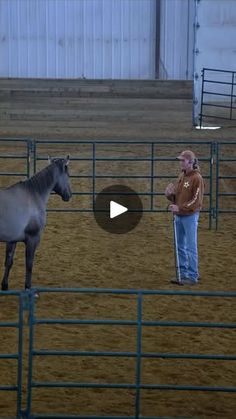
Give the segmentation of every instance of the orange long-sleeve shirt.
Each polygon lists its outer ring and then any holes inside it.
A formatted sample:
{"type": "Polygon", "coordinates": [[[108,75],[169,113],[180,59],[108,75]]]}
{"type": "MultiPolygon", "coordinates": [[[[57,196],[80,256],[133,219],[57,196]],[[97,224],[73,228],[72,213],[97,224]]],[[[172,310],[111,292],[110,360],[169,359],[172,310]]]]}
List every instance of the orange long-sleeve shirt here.
{"type": "Polygon", "coordinates": [[[177,181],[175,185],[175,194],[168,197],[168,199],[178,205],[179,209],[178,215],[188,215],[201,210],[203,202],[204,190],[204,182],[199,170],[195,169],[188,173],[182,172],[177,181]]]}

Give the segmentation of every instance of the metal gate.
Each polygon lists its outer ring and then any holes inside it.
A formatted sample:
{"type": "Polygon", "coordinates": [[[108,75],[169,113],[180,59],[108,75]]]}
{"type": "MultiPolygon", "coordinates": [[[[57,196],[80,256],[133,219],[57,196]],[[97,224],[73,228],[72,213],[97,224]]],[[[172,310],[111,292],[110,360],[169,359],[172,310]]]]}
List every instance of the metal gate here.
{"type": "Polygon", "coordinates": [[[236,120],[236,114],[235,112],[236,108],[234,104],[236,96],[235,92],[236,80],[235,76],[236,72],[234,71],[221,70],[217,69],[203,68],[202,73],[201,103],[200,105],[199,122],[200,127],[202,127],[204,121],[210,118],[224,120],[236,120]],[[216,111],[210,112],[211,107],[216,111]],[[220,112],[215,112],[220,109],[220,112]]]}
{"type": "Polygon", "coordinates": [[[98,141],[54,140],[10,139],[0,138],[0,158],[3,162],[0,174],[0,187],[8,186],[10,177],[12,183],[20,178],[28,178],[43,167],[48,158],[48,154],[60,156],[70,153],[73,166],[71,175],[74,203],[72,207],[55,204],[54,198],[50,200],[48,211],[79,212],[92,212],[96,196],[107,182],[126,184],[136,191],[143,200],[143,212],[151,212],[162,213],[166,212],[166,200],[164,196],[165,185],[176,178],[178,174],[176,163],[176,153],[185,148],[193,147],[199,157],[200,164],[206,185],[204,208],[202,212],[208,214],[208,224],[211,229],[214,222],[218,228],[220,214],[235,214],[235,199],[236,191],[232,181],[236,179],[234,172],[236,158],[235,153],[236,141],[229,142],[175,141],[98,141]],[[224,170],[225,164],[233,164],[228,175],[224,170]],[[231,182],[229,190],[222,190],[222,185],[226,186],[226,182],[231,182]],[[226,204],[228,197],[231,197],[230,207],[226,204]],[[15,167],[16,161],[20,169],[16,172],[15,167]]]}
{"type": "Polygon", "coordinates": [[[220,214],[230,214],[228,215],[236,214],[236,169],[235,165],[236,159],[236,141],[228,142],[224,141],[217,144],[216,153],[216,184],[215,188],[216,192],[216,228],[218,228],[219,218],[220,214]]]}
{"type": "Polygon", "coordinates": [[[34,165],[34,173],[43,167],[42,162],[46,161],[51,151],[55,153],[60,150],[61,155],[71,152],[71,159],[73,163],[72,184],[73,196],[78,198],[78,204],[71,208],[54,206],[49,208],[50,211],[92,212],[96,195],[106,186],[111,185],[106,182],[118,183],[125,182],[126,186],[132,187],[143,200],[143,212],[150,212],[165,213],[167,203],[164,197],[164,190],[167,183],[171,180],[175,180],[178,174],[176,155],[184,148],[194,147],[199,157],[200,163],[203,167],[204,177],[206,185],[205,197],[207,202],[202,212],[208,214],[209,229],[215,216],[213,189],[213,170],[215,150],[215,143],[210,141],[206,142],[195,141],[91,141],[53,140],[49,141],[35,140],[33,157],[34,165]],[[73,188],[73,180],[77,185],[73,188]],[[81,181],[79,186],[76,180],[81,181]],[[80,202],[84,203],[83,207],[80,202]]]}
{"type": "MultiPolygon", "coordinates": [[[[29,178],[30,174],[30,170],[31,162],[30,156],[32,148],[32,141],[26,139],[0,138],[0,158],[1,162],[0,177],[2,178],[6,177],[9,182],[9,177],[12,179],[25,178],[29,178]],[[14,166],[16,162],[18,162],[18,166],[20,166],[20,169],[16,171],[14,166]],[[14,165],[9,165],[13,161],[14,165]],[[5,166],[7,168],[4,170],[5,166]]],[[[6,185],[8,186],[8,182],[6,185]]]]}
{"type": "Polygon", "coordinates": [[[14,321],[10,321],[6,319],[0,322],[0,329],[11,329],[15,330],[16,336],[16,344],[17,350],[12,352],[7,343],[6,346],[8,349],[6,353],[3,347],[3,342],[1,338],[1,346],[0,350],[5,352],[0,352],[0,360],[10,360],[11,362],[16,364],[15,366],[16,382],[8,384],[5,384],[5,380],[8,379],[7,375],[0,375],[1,379],[0,386],[0,392],[16,392],[16,402],[15,415],[17,419],[21,419],[22,405],[22,383],[23,361],[23,324],[24,292],[11,291],[5,292],[0,291],[1,320],[4,316],[4,303],[8,304],[11,300],[15,299],[16,305],[16,311],[15,315],[18,317],[14,321]]]}
{"type": "MultiPolygon", "coordinates": [[[[89,288],[84,289],[74,288],[42,288],[37,290],[42,299],[49,298],[49,303],[56,295],[67,295],[69,300],[73,295],[78,303],[82,295],[106,295],[110,298],[115,295],[121,297],[130,296],[129,304],[134,304],[134,316],[128,319],[120,314],[119,318],[114,319],[111,312],[108,316],[93,319],[84,317],[82,312],[75,318],[62,316],[53,318],[43,317],[37,314],[37,299],[35,295],[35,290],[28,292],[0,292],[0,304],[5,298],[8,304],[10,298],[16,296],[19,305],[17,322],[1,322],[0,327],[16,328],[18,332],[18,353],[2,353],[0,359],[6,359],[17,360],[17,383],[11,386],[2,384],[3,377],[1,377],[0,391],[13,391],[17,392],[16,419],[45,419],[49,418],[100,419],[105,419],[109,416],[98,415],[61,414],[57,410],[56,403],[53,414],[36,410],[33,405],[32,390],[36,391],[40,389],[76,389],[113,389],[118,392],[120,390],[133,390],[135,397],[132,415],[122,416],[122,411],[118,417],[110,415],[108,419],[151,419],[147,416],[141,416],[141,397],[143,391],[191,391],[236,393],[236,386],[193,385],[189,383],[181,384],[162,384],[157,380],[154,385],[143,382],[142,373],[142,365],[145,359],[166,359],[230,361],[236,361],[236,355],[187,353],[153,352],[143,348],[143,334],[144,328],[191,328],[226,329],[231,330],[236,329],[236,323],[207,321],[182,321],[157,319],[146,319],[144,305],[146,298],[163,297],[174,296],[178,298],[213,298],[227,299],[236,297],[236,292],[204,292],[156,290],[99,289],[89,288]],[[52,349],[39,348],[36,344],[37,336],[37,329],[38,325],[46,325],[53,329],[58,325],[64,325],[65,327],[81,325],[88,327],[92,325],[96,327],[101,325],[105,328],[124,326],[129,333],[129,327],[133,327],[135,331],[134,335],[136,342],[134,351],[114,351],[88,350],[84,351],[68,349],[66,339],[62,350],[52,349]],[[35,359],[56,358],[68,357],[77,358],[86,357],[98,360],[102,357],[134,359],[134,367],[133,382],[126,383],[118,382],[85,382],[80,379],[73,382],[66,381],[63,375],[63,381],[50,378],[46,381],[41,381],[34,378],[38,368],[35,364],[35,359]],[[24,342],[28,355],[28,365],[23,365],[23,329],[29,332],[29,339],[24,342]],[[23,369],[28,379],[26,394],[22,390],[22,381],[23,369]],[[28,322],[24,322],[23,309],[28,309],[28,322]],[[22,402],[22,396],[26,399],[26,403],[22,402]]],[[[161,419],[161,416],[152,416],[152,419],[161,419]]],[[[4,419],[11,418],[5,414],[4,419]]]]}

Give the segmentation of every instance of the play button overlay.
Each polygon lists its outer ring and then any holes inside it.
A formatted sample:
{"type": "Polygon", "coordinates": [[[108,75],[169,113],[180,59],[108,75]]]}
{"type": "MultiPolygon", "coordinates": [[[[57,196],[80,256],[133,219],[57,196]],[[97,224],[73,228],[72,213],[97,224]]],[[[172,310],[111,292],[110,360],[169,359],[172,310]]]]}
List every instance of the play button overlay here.
{"type": "Polygon", "coordinates": [[[116,202],[112,201],[110,201],[110,217],[111,219],[116,217],[122,214],[127,211],[128,211],[128,208],[121,205],[116,202]]]}
{"type": "Polygon", "coordinates": [[[106,231],[115,234],[124,234],[134,229],[138,224],[141,219],[143,207],[141,199],[133,189],[123,185],[116,184],[105,188],[98,193],[94,205],[94,214],[97,224],[106,231]]]}

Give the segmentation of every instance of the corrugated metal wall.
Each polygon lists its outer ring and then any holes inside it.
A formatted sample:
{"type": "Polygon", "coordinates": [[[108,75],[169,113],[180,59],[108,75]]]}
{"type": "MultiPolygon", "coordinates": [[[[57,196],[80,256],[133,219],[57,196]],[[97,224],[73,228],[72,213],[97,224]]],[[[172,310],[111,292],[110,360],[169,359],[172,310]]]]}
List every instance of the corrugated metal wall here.
{"type": "Polygon", "coordinates": [[[146,79],[155,78],[156,18],[156,0],[0,0],[0,76],[7,77],[77,78],[82,77],[98,79],[114,78],[123,79],[146,79]]]}
{"type": "Polygon", "coordinates": [[[194,0],[160,0],[160,46],[159,69],[159,78],[166,79],[193,79],[193,57],[194,35],[194,0]]]}
{"type": "MultiPolygon", "coordinates": [[[[194,122],[198,125],[198,116],[200,112],[201,94],[201,87],[202,83],[201,74],[203,67],[226,70],[236,71],[236,0],[213,1],[211,0],[201,0],[196,2],[196,12],[195,19],[196,21],[194,73],[194,122]]],[[[215,84],[207,84],[207,90],[230,94],[230,86],[215,84]]],[[[215,80],[231,82],[231,76],[226,74],[222,75],[213,73],[207,75],[211,78],[215,80]]],[[[218,97],[214,97],[214,99],[225,101],[226,99],[223,95],[222,98],[218,97]]],[[[212,96],[208,96],[208,100],[212,100],[212,96]]]]}

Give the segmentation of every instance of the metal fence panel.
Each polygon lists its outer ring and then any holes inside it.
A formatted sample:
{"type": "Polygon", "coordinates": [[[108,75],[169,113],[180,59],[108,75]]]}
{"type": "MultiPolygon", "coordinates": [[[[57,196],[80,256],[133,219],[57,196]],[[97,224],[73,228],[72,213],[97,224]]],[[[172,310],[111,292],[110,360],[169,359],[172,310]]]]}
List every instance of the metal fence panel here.
{"type": "MultiPolygon", "coordinates": [[[[64,415],[58,413],[50,414],[35,413],[32,407],[32,389],[53,388],[61,388],[112,389],[133,389],[135,392],[135,402],[133,415],[129,416],[109,416],[110,419],[125,418],[130,419],[149,418],[146,416],[141,416],[140,411],[140,398],[142,390],[157,390],[220,392],[232,393],[236,392],[236,387],[232,386],[218,386],[194,385],[188,384],[184,385],[172,384],[143,384],[141,375],[142,361],[145,358],[177,359],[214,360],[236,360],[236,355],[212,354],[203,355],[199,354],[144,352],[142,350],[142,332],[144,326],[171,327],[196,327],[228,329],[236,329],[236,323],[212,322],[206,322],[145,321],[143,318],[143,311],[142,306],[146,296],[180,296],[210,298],[236,298],[236,292],[207,292],[156,290],[133,290],[105,289],[87,288],[83,289],[75,288],[41,288],[36,291],[43,295],[48,294],[68,293],[70,295],[88,294],[127,295],[134,297],[137,305],[136,320],[91,319],[83,320],[78,318],[74,319],[57,318],[55,319],[38,317],[35,308],[35,302],[34,289],[31,293],[30,324],[29,363],[28,400],[27,414],[31,419],[52,417],[50,418],[99,418],[104,419],[108,416],[64,415]],[[43,350],[34,348],[34,339],[37,334],[34,326],[43,324],[54,326],[55,324],[62,325],[79,325],[83,324],[90,325],[111,325],[118,326],[122,325],[127,326],[131,325],[136,327],[136,350],[132,352],[96,351],[70,351],[65,349],[61,350],[43,350]],[[75,357],[95,357],[108,356],[113,358],[122,357],[131,357],[136,360],[135,373],[135,377],[133,383],[103,383],[55,381],[36,381],[32,378],[35,371],[33,359],[37,357],[64,357],[62,356],[75,357]]],[[[153,419],[158,419],[158,416],[153,416],[153,419]]]]}
{"type": "Polygon", "coordinates": [[[216,228],[218,228],[220,214],[236,214],[236,169],[235,170],[236,155],[235,151],[236,147],[236,141],[226,142],[217,143],[216,154],[216,177],[215,181],[216,185],[215,187],[216,191],[216,228]]]}
{"type": "Polygon", "coordinates": [[[8,182],[8,178],[12,179],[21,177],[22,178],[30,178],[30,166],[31,164],[30,157],[32,146],[32,141],[29,139],[0,138],[0,158],[1,162],[6,163],[7,170],[3,170],[4,166],[2,163],[1,166],[0,177],[6,177],[8,182]],[[9,169],[8,168],[11,162],[18,162],[18,165],[22,166],[20,170],[14,170],[14,166],[11,165],[9,169]]]}
{"type": "Polygon", "coordinates": [[[236,106],[234,105],[236,96],[236,71],[230,71],[206,68],[203,68],[202,73],[201,103],[200,105],[199,124],[201,129],[204,121],[210,118],[224,120],[236,120],[236,106]]]}
{"type": "MultiPolygon", "coordinates": [[[[168,296],[211,299],[211,298],[230,299],[236,297],[236,292],[186,291],[162,290],[155,290],[80,288],[39,288],[37,291],[42,297],[46,295],[55,300],[55,295],[64,295],[80,297],[82,295],[106,295],[110,297],[116,295],[120,297],[131,296],[136,306],[136,313],[133,318],[118,319],[88,318],[83,319],[77,316],[73,319],[69,318],[46,318],[36,312],[36,290],[28,292],[11,291],[5,292],[0,291],[0,299],[14,297],[18,299],[17,321],[0,321],[0,327],[15,328],[18,332],[18,348],[17,353],[0,353],[0,359],[17,360],[17,383],[13,385],[5,385],[1,383],[0,391],[13,391],[17,392],[16,419],[57,418],[98,418],[105,419],[106,416],[67,415],[59,414],[55,410],[54,414],[35,412],[32,403],[32,390],[47,388],[102,389],[133,389],[135,396],[135,402],[133,408],[133,415],[127,416],[108,416],[112,419],[123,418],[131,419],[150,418],[140,414],[140,404],[142,390],[181,391],[194,391],[236,393],[236,386],[212,385],[172,384],[161,384],[157,382],[153,384],[144,383],[142,377],[142,363],[144,359],[172,359],[228,361],[236,361],[236,353],[231,355],[211,353],[207,354],[189,353],[174,353],[143,350],[143,327],[198,328],[236,330],[236,323],[220,321],[191,321],[180,322],[173,320],[145,320],[143,306],[146,298],[157,296],[168,296]],[[134,368],[134,378],[132,382],[126,383],[108,382],[100,383],[89,382],[47,381],[34,380],[34,375],[37,370],[34,360],[39,358],[65,357],[84,357],[93,358],[108,357],[113,359],[120,358],[131,358],[135,359],[134,368]],[[37,325],[46,325],[53,328],[56,324],[65,326],[74,325],[88,325],[98,326],[102,324],[106,327],[133,326],[135,330],[136,345],[134,350],[119,351],[109,350],[104,351],[98,350],[68,350],[66,346],[62,349],[44,349],[35,344],[37,340],[37,325]],[[23,361],[23,328],[29,330],[28,368],[27,373],[28,380],[27,389],[27,407],[25,411],[22,410],[22,383],[23,361]],[[29,310],[28,323],[24,325],[24,309],[29,310]]],[[[158,415],[151,418],[158,419],[158,415]]]]}
{"type": "Polygon", "coordinates": [[[207,185],[205,195],[207,202],[202,212],[208,214],[209,227],[211,229],[214,221],[217,229],[220,213],[229,214],[236,214],[234,197],[236,192],[232,182],[235,178],[233,165],[228,171],[233,173],[221,173],[223,166],[235,163],[236,158],[233,154],[236,146],[236,142],[232,141],[227,142],[177,141],[92,141],[70,140],[43,140],[0,138],[0,160],[4,161],[0,174],[0,187],[9,186],[9,178],[13,181],[19,178],[28,178],[42,168],[48,159],[48,153],[54,157],[62,156],[71,151],[71,159],[73,163],[71,177],[74,200],[73,206],[69,208],[61,203],[55,205],[54,197],[49,203],[48,211],[79,212],[92,212],[97,193],[101,190],[103,185],[107,186],[107,182],[118,183],[124,183],[134,189],[142,197],[144,212],[166,213],[166,200],[164,200],[164,192],[165,186],[168,181],[176,179],[178,172],[170,173],[170,168],[176,160],[176,150],[180,151],[184,148],[194,148],[199,158],[200,163],[203,167],[203,176],[207,185]],[[220,185],[231,181],[231,191],[221,192],[220,185]],[[226,204],[228,197],[232,197],[229,209],[226,204]],[[15,170],[15,162],[21,169],[15,170]]]}
{"type": "MultiPolygon", "coordinates": [[[[23,357],[23,317],[24,301],[24,297],[23,293],[15,291],[8,291],[6,292],[0,291],[0,301],[2,301],[2,298],[7,298],[8,301],[12,297],[17,297],[18,301],[18,309],[16,312],[17,317],[18,317],[17,321],[0,321],[0,328],[11,328],[16,329],[18,334],[17,343],[17,352],[15,353],[7,352],[9,353],[0,353],[0,359],[7,360],[13,360],[17,362],[16,371],[17,381],[15,384],[7,385],[0,383],[0,391],[5,392],[5,391],[16,392],[17,396],[16,406],[15,411],[15,415],[16,419],[21,419],[22,407],[22,379],[23,357]]],[[[5,415],[4,418],[9,418],[10,416],[5,415]]],[[[0,378],[4,379],[4,375],[0,378]]]]}
{"type": "Polygon", "coordinates": [[[201,1],[195,0],[195,21],[194,30],[195,34],[194,51],[194,101],[193,105],[194,121],[195,125],[199,124],[200,103],[201,93],[201,72],[203,67],[212,68],[218,68],[222,69],[235,70],[235,63],[234,54],[235,44],[234,40],[236,16],[235,0],[216,1],[208,0],[201,1]]]}
{"type": "Polygon", "coordinates": [[[70,208],[66,206],[49,207],[49,211],[92,212],[94,203],[97,193],[107,186],[107,182],[118,183],[125,182],[126,186],[132,187],[143,200],[143,212],[166,212],[166,201],[163,203],[165,185],[168,181],[176,179],[178,173],[173,166],[171,174],[169,166],[175,165],[177,149],[179,153],[182,148],[195,147],[199,156],[199,160],[204,166],[204,178],[208,186],[205,196],[209,201],[203,212],[208,214],[209,228],[211,228],[214,213],[213,190],[213,170],[215,147],[213,142],[189,141],[100,141],[42,140],[34,140],[34,173],[41,168],[40,162],[46,161],[50,152],[60,152],[66,154],[71,150],[71,159],[75,168],[77,165],[77,172],[73,171],[71,175],[72,182],[78,180],[80,184],[80,191],[72,187],[74,197],[82,197],[86,206],[74,206],[70,208]],[[86,201],[86,197],[93,198],[86,201]]]}

